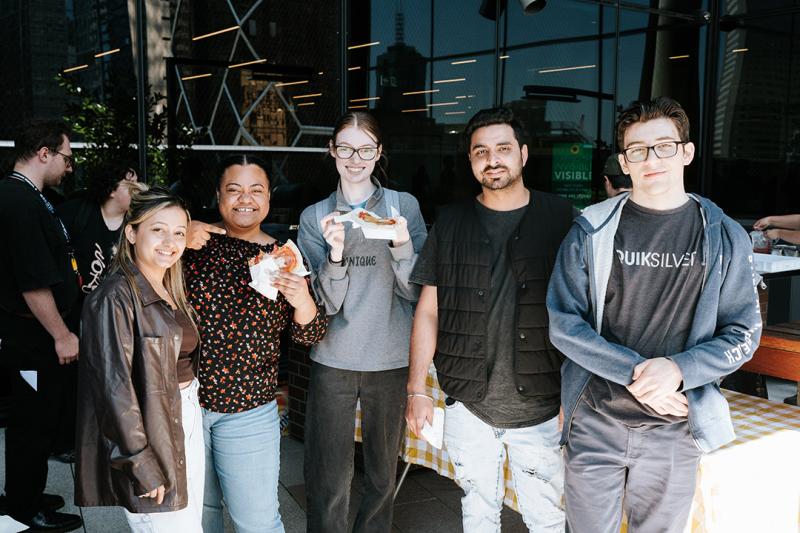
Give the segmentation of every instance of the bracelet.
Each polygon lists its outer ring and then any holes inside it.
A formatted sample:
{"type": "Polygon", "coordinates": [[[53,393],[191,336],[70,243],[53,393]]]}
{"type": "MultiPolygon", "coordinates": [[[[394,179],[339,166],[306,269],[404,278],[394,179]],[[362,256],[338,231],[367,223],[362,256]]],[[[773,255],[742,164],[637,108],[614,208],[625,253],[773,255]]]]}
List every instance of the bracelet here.
{"type": "Polygon", "coordinates": [[[421,397],[429,399],[432,403],[435,400],[430,396],[426,394],[418,393],[408,393],[407,398],[417,397],[421,397]]]}
{"type": "Polygon", "coordinates": [[[341,266],[342,265],[344,261],[344,257],[338,261],[333,261],[329,253],[328,255],[328,259],[329,263],[334,264],[332,265],[337,265],[341,266]]]}

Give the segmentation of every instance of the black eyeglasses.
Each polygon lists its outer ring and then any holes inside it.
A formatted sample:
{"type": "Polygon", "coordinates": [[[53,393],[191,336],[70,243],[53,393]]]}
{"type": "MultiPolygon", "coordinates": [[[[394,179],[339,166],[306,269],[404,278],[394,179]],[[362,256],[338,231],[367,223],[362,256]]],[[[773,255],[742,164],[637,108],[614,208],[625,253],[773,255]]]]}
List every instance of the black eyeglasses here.
{"type": "Polygon", "coordinates": [[[60,155],[64,158],[65,162],[68,167],[72,167],[74,160],[73,156],[62,153],[60,151],[54,150],[53,152],[60,155]]]}
{"type": "Polygon", "coordinates": [[[676,155],[678,145],[685,145],[688,141],[665,141],[652,146],[638,146],[629,148],[622,151],[627,162],[630,163],[636,163],[645,161],[649,156],[649,152],[652,150],[656,157],[660,159],[672,157],[676,155]]]}
{"type": "Polygon", "coordinates": [[[354,153],[358,153],[359,157],[363,160],[368,161],[375,159],[378,152],[378,147],[369,146],[358,148],[357,149],[350,146],[342,145],[336,145],[334,148],[336,157],[343,159],[350,159],[354,153]]]}

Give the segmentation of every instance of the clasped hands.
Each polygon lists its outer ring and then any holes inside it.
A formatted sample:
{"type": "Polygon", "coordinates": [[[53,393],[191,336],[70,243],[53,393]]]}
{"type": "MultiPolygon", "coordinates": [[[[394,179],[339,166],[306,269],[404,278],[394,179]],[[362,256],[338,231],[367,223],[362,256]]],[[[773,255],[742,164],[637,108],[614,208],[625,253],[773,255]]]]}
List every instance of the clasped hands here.
{"type": "Polygon", "coordinates": [[[688,401],[685,395],[678,390],[683,380],[681,371],[677,364],[668,358],[660,357],[647,360],[639,364],[634,368],[633,381],[626,389],[641,403],[650,407],[659,414],[681,417],[688,417],[688,401]]]}

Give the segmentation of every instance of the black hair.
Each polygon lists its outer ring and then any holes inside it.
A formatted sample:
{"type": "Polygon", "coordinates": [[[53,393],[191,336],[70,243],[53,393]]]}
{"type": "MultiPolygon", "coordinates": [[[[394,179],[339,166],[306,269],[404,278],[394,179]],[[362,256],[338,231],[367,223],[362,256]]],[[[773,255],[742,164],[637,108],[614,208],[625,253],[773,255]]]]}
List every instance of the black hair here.
{"type": "Polygon", "coordinates": [[[217,169],[216,176],[217,176],[216,185],[217,190],[219,190],[221,184],[222,178],[229,167],[237,165],[245,166],[248,165],[255,165],[262,169],[267,178],[268,186],[271,184],[270,179],[270,172],[267,163],[259,157],[245,154],[238,154],[227,157],[220,162],[217,169]]]}
{"type": "Polygon", "coordinates": [[[621,189],[625,188],[630,189],[633,187],[632,178],[628,175],[610,175],[605,177],[607,177],[613,189],[621,189]]]}
{"type": "Polygon", "coordinates": [[[68,139],[71,134],[71,130],[65,122],[57,120],[50,120],[46,121],[33,121],[19,128],[14,137],[14,156],[16,162],[23,162],[33,158],[41,148],[46,147],[49,151],[53,152],[57,151],[64,141],[65,137],[68,139]]]}
{"type": "Polygon", "coordinates": [[[138,174],[133,166],[127,162],[123,161],[105,161],[89,173],[87,187],[89,195],[96,203],[100,204],[104,203],[115,190],[121,181],[126,178],[127,172],[133,172],[138,174]]]}
{"type": "Polygon", "coordinates": [[[472,135],[477,129],[493,125],[509,125],[513,130],[515,138],[521,147],[524,144],[523,139],[525,134],[523,125],[510,108],[506,107],[497,107],[480,110],[471,118],[466,127],[463,134],[466,151],[469,152],[472,135]]]}

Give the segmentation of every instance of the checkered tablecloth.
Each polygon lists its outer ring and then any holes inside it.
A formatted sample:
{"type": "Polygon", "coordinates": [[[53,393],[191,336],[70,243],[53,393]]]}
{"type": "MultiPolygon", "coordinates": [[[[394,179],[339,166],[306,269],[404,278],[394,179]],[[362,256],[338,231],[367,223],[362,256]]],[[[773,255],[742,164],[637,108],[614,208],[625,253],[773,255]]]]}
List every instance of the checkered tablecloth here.
{"type": "Polygon", "coordinates": [[[752,532],[793,533],[800,531],[800,408],[731,391],[722,390],[728,400],[737,439],[731,443],[703,457],[698,470],[696,490],[687,531],[693,533],[748,533],[752,532]]]}
{"type": "MultiPolygon", "coordinates": [[[[401,458],[407,463],[419,465],[434,470],[438,473],[451,479],[455,479],[455,472],[444,447],[439,450],[433,447],[425,440],[414,435],[409,429],[405,431],[405,443],[401,458]]],[[[445,395],[439,386],[434,367],[432,364],[426,382],[427,393],[434,399],[434,406],[444,408],[445,395]]],[[[506,489],[504,503],[514,510],[518,510],[516,496],[513,490],[511,471],[507,459],[504,469],[505,485],[506,489]]],[[[356,441],[361,441],[361,416],[359,407],[357,412],[355,432],[356,441]]]]}
{"type": "MultiPolygon", "coordinates": [[[[703,457],[699,466],[695,496],[685,533],[800,533],[800,408],[722,389],[728,401],[737,438],[731,443],[703,457]]],[[[436,450],[425,441],[406,431],[405,447],[401,454],[404,461],[433,469],[441,475],[454,479],[454,471],[445,450],[436,450]]],[[[427,379],[427,389],[437,407],[444,407],[445,396],[438,385],[432,366],[427,379]]],[[[506,490],[504,503],[513,509],[518,510],[511,479],[511,471],[506,463],[504,470],[506,490]]],[[[356,440],[361,440],[360,410],[356,422],[356,440]]]]}

